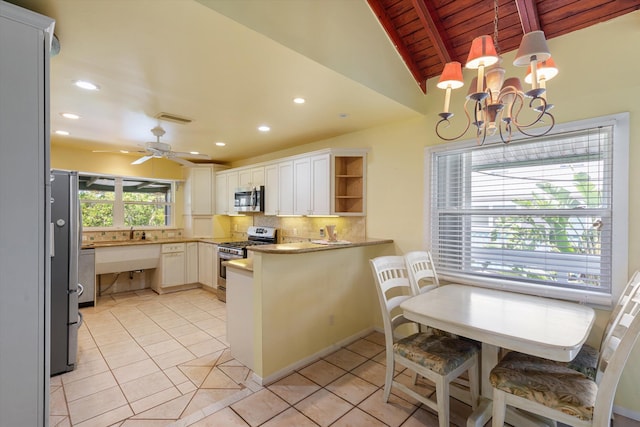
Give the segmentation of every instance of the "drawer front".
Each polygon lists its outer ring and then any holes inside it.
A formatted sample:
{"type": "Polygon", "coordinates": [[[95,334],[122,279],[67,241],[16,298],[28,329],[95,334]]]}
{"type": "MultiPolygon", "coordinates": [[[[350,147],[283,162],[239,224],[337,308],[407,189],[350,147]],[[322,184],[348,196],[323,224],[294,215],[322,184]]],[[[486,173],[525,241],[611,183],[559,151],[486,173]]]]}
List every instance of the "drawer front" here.
{"type": "Polygon", "coordinates": [[[163,244],[162,247],[162,253],[185,252],[185,244],[183,243],[171,243],[169,244],[163,244]]]}

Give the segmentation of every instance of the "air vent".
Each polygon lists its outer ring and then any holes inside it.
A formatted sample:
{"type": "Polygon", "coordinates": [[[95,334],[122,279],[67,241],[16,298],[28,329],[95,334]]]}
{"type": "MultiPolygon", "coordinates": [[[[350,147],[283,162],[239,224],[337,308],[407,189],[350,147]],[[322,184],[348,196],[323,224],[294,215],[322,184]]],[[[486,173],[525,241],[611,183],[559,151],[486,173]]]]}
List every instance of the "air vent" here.
{"type": "Polygon", "coordinates": [[[169,113],[161,112],[156,115],[155,118],[180,124],[187,124],[192,122],[192,119],[191,119],[173,114],[169,113]]]}

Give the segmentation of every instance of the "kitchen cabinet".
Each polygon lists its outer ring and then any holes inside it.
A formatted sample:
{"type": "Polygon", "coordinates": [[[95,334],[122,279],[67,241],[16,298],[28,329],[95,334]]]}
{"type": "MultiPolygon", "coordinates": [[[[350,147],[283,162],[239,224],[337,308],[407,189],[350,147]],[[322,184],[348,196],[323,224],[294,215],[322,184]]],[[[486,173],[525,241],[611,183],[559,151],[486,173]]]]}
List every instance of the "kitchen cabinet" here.
{"type": "Polygon", "coordinates": [[[217,279],[217,245],[203,242],[198,242],[198,282],[207,288],[212,289],[216,289],[217,279]]]}
{"type": "Polygon", "coordinates": [[[166,243],[161,245],[161,251],[158,268],[156,270],[152,283],[152,289],[161,294],[165,292],[171,287],[180,286],[185,284],[185,243],[166,243]]]}
{"type": "Polygon", "coordinates": [[[279,168],[278,164],[273,164],[265,166],[265,208],[264,215],[276,215],[279,208],[279,168]]]}
{"type": "Polygon", "coordinates": [[[218,215],[235,215],[234,206],[234,197],[235,191],[238,187],[238,171],[232,171],[230,172],[222,172],[216,174],[216,187],[217,191],[215,211],[218,215]]]}
{"type": "Polygon", "coordinates": [[[218,188],[216,184],[216,171],[222,166],[216,165],[200,165],[184,168],[185,178],[185,186],[184,197],[185,201],[184,220],[185,234],[190,237],[213,237],[213,216],[216,212],[216,205],[217,199],[216,195],[218,188]]]}
{"type": "MultiPolygon", "coordinates": [[[[294,168],[293,161],[286,161],[278,163],[278,204],[277,215],[290,215],[294,214],[294,168]]],[[[265,191],[269,191],[266,188],[265,186],[265,191]]]]}
{"type": "Polygon", "coordinates": [[[298,159],[294,160],[294,214],[299,215],[330,215],[330,154],[327,153],[298,159]]]}
{"type": "Polygon", "coordinates": [[[257,187],[261,186],[265,184],[265,166],[258,166],[245,169],[238,171],[238,187],[257,187]]]}
{"type": "Polygon", "coordinates": [[[198,267],[199,269],[198,260],[198,242],[187,242],[185,245],[185,276],[184,283],[187,284],[198,283],[198,267]]]}
{"type": "Polygon", "coordinates": [[[331,185],[333,192],[332,206],[331,210],[333,214],[344,216],[361,216],[366,214],[366,153],[361,150],[333,154],[331,181],[331,185]]]}
{"type": "Polygon", "coordinates": [[[0,2],[0,113],[0,138],[2,149],[0,160],[0,231],[3,249],[0,259],[0,302],[0,335],[2,342],[0,353],[0,423],[4,426],[48,426],[49,374],[48,342],[49,318],[46,294],[49,290],[50,278],[48,263],[50,241],[49,237],[48,210],[50,198],[49,129],[49,48],[54,26],[54,20],[5,2],[0,2]]]}

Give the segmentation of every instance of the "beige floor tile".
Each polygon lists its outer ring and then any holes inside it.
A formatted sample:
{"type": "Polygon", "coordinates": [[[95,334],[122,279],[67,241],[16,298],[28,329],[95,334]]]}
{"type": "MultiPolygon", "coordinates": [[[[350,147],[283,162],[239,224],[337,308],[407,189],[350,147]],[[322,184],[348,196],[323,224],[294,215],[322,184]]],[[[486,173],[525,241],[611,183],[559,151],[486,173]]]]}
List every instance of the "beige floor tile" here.
{"type": "Polygon", "coordinates": [[[198,389],[199,388],[190,381],[186,381],[177,385],[176,386],[180,393],[185,394],[194,391],[198,389]]]}
{"type": "Polygon", "coordinates": [[[363,364],[357,367],[351,371],[353,374],[379,387],[384,386],[385,380],[385,367],[378,363],[372,361],[368,361],[363,364]]]}
{"type": "Polygon", "coordinates": [[[225,408],[213,414],[208,416],[201,420],[191,425],[191,427],[245,427],[250,426],[245,421],[232,410],[229,408],[225,408]]]}
{"type": "Polygon", "coordinates": [[[331,424],[341,417],[354,407],[346,401],[324,389],[322,389],[302,400],[294,407],[321,426],[327,426],[331,424]]]}
{"type": "Polygon", "coordinates": [[[365,340],[371,341],[383,347],[385,347],[386,343],[385,342],[385,337],[383,332],[381,332],[375,331],[364,337],[365,340]]]}
{"type": "Polygon", "coordinates": [[[236,389],[198,389],[187,407],[182,414],[181,418],[187,417],[195,412],[200,411],[225,399],[230,398],[239,391],[236,389]]]}
{"type": "Polygon", "coordinates": [[[191,323],[189,323],[173,328],[168,329],[165,331],[173,337],[176,338],[198,332],[203,330],[191,323]]]}
{"type": "Polygon", "coordinates": [[[169,340],[172,338],[167,332],[158,327],[158,331],[141,335],[135,336],[135,339],[138,344],[144,347],[150,345],[169,340]]]}
{"type": "Polygon", "coordinates": [[[132,325],[126,328],[129,333],[134,339],[138,340],[141,336],[151,335],[165,331],[162,328],[149,319],[148,323],[132,325]]]}
{"type": "Polygon", "coordinates": [[[49,427],[71,427],[70,421],[68,416],[57,416],[53,415],[49,417],[49,427]]]}
{"type": "Polygon", "coordinates": [[[162,369],[166,369],[170,367],[179,365],[188,362],[196,357],[191,352],[184,348],[182,348],[170,352],[161,354],[157,356],[153,357],[153,359],[158,365],[162,369]]]}
{"type": "Polygon", "coordinates": [[[262,425],[262,427],[315,427],[318,425],[306,416],[294,408],[290,408],[285,411],[279,414],[273,418],[262,425]]]}
{"type": "MultiPolygon", "coordinates": [[[[427,411],[421,408],[420,408],[412,414],[402,425],[402,427],[439,427],[439,420],[436,414],[427,411]]],[[[466,424],[460,424],[463,426],[466,424]]]]}
{"type": "Polygon", "coordinates": [[[132,336],[124,329],[119,330],[104,334],[94,335],[94,339],[95,343],[99,346],[104,346],[110,344],[122,342],[133,341],[132,336]]]}
{"type": "Polygon", "coordinates": [[[57,386],[61,386],[62,384],[62,380],[61,375],[57,375],[57,376],[50,377],[50,379],[49,383],[51,387],[57,386]]]}
{"type": "Polygon", "coordinates": [[[121,384],[121,388],[126,397],[129,402],[134,402],[141,399],[169,388],[173,387],[173,383],[169,379],[161,370],[125,383],[121,384]]]}
{"type": "Polygon", "coordinates": [[[68,411],[63,388],[59,387],[55,392],[51,393],[49,399],[50,399],[49,404],[50,407],[49,412],[50,415],[55,416],[68,417],[68,411]]]}
{"type": "Polygon", "coordinates": [[[126,419],[133,415],[131,409],[128,405],[124,405],[115,409],[82,422],[77,424],[73,423],[74,427],[98,427],[111,426],[118,422],[126,419]]]}
{"type": "Polygon", "coordinates": [[[294,373],[266,387],[267,388],[292,405],[300,401],[320,389],[320,386],[298,373],[294,373]]]}
{"type": "Polygon", "coordinates": [[[115,369],[139,361],[146,359],[149,357],[145,351],[134,341],[131,342],[111,344],[101,347],[101,352],[103,353],[105,360],[111,369],[115,369]]]}
{"type": "Polygon", "coordinates": [[[198,309],[191,311],[192,312],[182,314],[183,317],[193,323],[204,320],[211,319],[213,316],[205,311],[203,310],[198,309]]]}
{"type": "Polygon", "coordinates": [[[161,370],[156,365],[152,359],[145,359],[113,370],[112,372],[119,384],[123,384],[161,370]]]}
{"type": "Polygon", "coordinates": [[[100,354],[100,358],[82,362],[77,364],[74,370],[58,376],[60,377],[63,384],[67,384],[85,378],[98,374],[109,371],[109,367],[100,354]]]}
{"type": "Polygon", "coordinates": [[[361,339],[345,347],[350,350],[367,358],[371,358],[375,356],[384,351],[385,347],[365,339],[361,339]]]}
{"type": "Polygon", "coordinates": [[[240,384],[247,380],[251,374],[251,370],[243,366],[228,366],[222,365],[217,368],[223,372],[235,382],[240,384]]]}
{"type": "Polygon", "coordinates": [[[380,389],[360,404],[357,407],[366,412],[390,426],[395,427],[400,426],[416,410],[415,406],[400,398],[392,394],[390,395],[388,403],[385,403],[383,399],[383,391],[380,389]]]}
{"type": "Polygon", "coordinates": [[[150,419],[154,420],[159,419],[165,420],[166,419],[175,420],[179,419],[181,415],[194,396],[195,392],[191,392],[179,397],[170,400],[156,406],[143,412],[139,413],[132,417],[134,419],[150,419]]]}
{"type": "Polygon", "coordinates": [[[119,427],[165,427],[173,423],[174,420],[169,419],[161,420],[163,419],[157,420],[142,420],[128,419],[122,423],[119,427]]]}
{"type": "Polygon", "coordinates": [[[386,424],[366,413],[358,408],[354,408],[342,417],[335,422],[331,427],[385,427],[386,424]]]}
{"type": "Polygon", "coordinates": [[[209,338],[209,339],[198,342],[187,347],[189,351],[196,355],[197,357],[201,357],[224,349],[227,347],[215,338],[209,338]]]}
{"type": "MultiPolygon", "coordinates": [[[[395,376],[395,380],[403,384],[423,396],[429,397],[435,393],[435,384],[429,380],[422,378],[419,379],[415,385],[413,381],[411,374],[413,372],[407,369],[402,373],[395,376]]],[[[419,405],[418,401],[395,387],[392,387],[391,392],[401,398],[415,405],[419,405]]]]}
{"type": "Polygon", "coordinates": [[[232,405],[231,408],[243,418],[248,423],[252,426],[257,426],[272,418],[290,407],[285,401],[267,389],[264,389],[232,405]]]}
{"type": "Polygon", "coordinates": [[[324,359],[329,362],[343,369],[348,371],[353,369],[358,366],[367,361],[367,358],[360,355],[344,348],[343,348],[324,358],[324,359]]]}
{"type": "Polygon", "coordinates": [[[199,357],[186,362],[182,365],[195,366],[209,366],[211,367],[221,362],[221,357],[226,350],[221,350],[216,352],[199,357]]]}
{"type": "Polygon", "coordinates": [[[358,404],[375,392],[379,388],[372,384],[352,374],[348,373],[326,386],[326,389],[354,405],[358,404]]]}
{"type": "Polygon", "coordinates": [[[175,367],[171,367],[164,370],[163,371],[172,382],[175,385],[181,384],[188,381],[190,382],[189,379],[178,367],[174,366],[175,367]]]}
{"type": "MultiPolygon", "coordinates": [[[[72,424],[75,425],[89,419],[106,413],[127,404],[126,399],[118,386],[89,395],[89,396],[68,403],[69,410],[72,424]]],[[[116,422],[117,420],[112,421],[116,422]]]]}
{"type": "Polygon", "coordinates": [[[177,350],[183,349],[185,347],[174,339],[168,339],[170,340],[160,342],[142,347],[151,357],[166,353],[177,350]]]}
{"type": "Polygon", "coordinates": [[[130,403],[131,407],[135,413],[140,413],[148,410],[159,405],[172,400],[182,395],[178,389],[173,386],[169,388],[145,397],[139,400],[130,403]]]}
{"type": "Polygon", "coordinates": [[[213,367],[205,366],[179,366],[181,367],[176,367],[188,380],[197,386],[200,387],[210,373],[213,367]]]}
{"type": "Polygon", "coordinates": [[[233,380],[217,367],[214,367],[200,386],[200,388],[205,389],[238,389],[242,387],[233,380]]]}
{"type": "Polygon", "coordinates": [[[205,341],[212,339],[210,335],[203,331],[199,329],[195,332],[184,335],[176,337],[176,340],[186,347],[205,341]]]}
{"type": "Polygon", "coordinates": [[[304,368],[299,371],[301,374],[322,386],[325,386],[346,373],[346,371],[338,367],[323,360],[320,360],[304,368]]]}
{"type": "Polygon", "coordinates": [[[64,386],[65,395],[68,402],[72,402],[76,400],[101,391],[117,386],[117,382],[110,371],[102,373],[69,383],[64,386]]]}

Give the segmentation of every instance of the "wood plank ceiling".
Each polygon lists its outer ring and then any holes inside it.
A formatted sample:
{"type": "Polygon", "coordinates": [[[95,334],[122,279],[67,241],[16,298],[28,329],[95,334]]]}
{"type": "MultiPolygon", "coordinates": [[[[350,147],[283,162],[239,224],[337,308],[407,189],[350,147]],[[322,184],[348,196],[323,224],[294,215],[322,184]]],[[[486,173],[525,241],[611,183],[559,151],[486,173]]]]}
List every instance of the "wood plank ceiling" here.
{"type": "MultiPolygon", "coordinates": [[[[426,94],[426,80],[440,75],[445,63],[458,60],[464,66],[472,40],[479,35],[494,35],[495,0],[367,0],[370,6],[422,90],[426,94]]],[[[498,24],[498,54],[517,50],[524,33],[541,29],[548,40],[640,9],[640,0],[497,0],[498,24]]]]}

